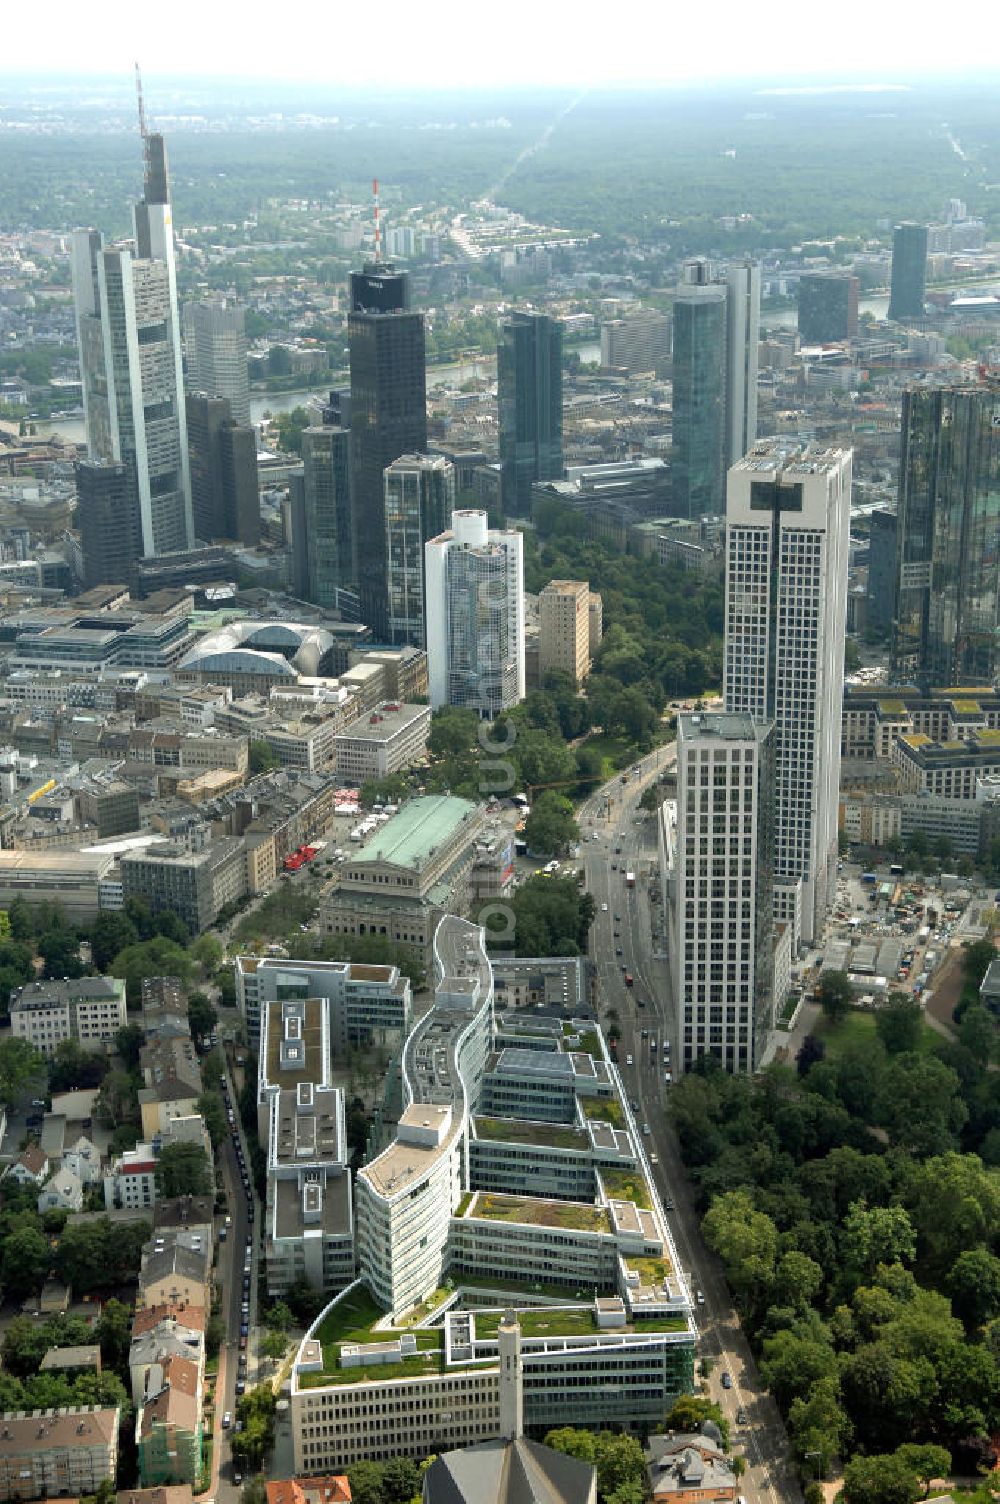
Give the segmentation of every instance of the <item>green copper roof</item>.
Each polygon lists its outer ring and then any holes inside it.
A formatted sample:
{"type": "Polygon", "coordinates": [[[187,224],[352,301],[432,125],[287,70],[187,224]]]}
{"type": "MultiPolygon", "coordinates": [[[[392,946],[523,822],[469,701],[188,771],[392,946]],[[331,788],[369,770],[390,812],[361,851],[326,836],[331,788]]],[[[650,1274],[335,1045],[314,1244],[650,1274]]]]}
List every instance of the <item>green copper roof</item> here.
{"type": "Polygon", "coordinates": [[[412,799],[380,830],[373,834],[354,859],[355,863],[383,863],[419,871],[431,855],[450,839],[462,823],[470,819],[477,807],[470,801],[453,796],[431,795],[412,799]]]}

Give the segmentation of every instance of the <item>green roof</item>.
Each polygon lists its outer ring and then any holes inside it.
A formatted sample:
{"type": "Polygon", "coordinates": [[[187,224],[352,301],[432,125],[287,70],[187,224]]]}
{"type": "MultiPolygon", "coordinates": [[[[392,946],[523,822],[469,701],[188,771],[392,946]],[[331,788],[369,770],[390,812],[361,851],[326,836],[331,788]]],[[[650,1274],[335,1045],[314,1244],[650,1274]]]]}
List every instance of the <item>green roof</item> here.
{"type": "Polygon", "coordinates": [[[453,796],[432,795],[413,798],[364,844],[360,852],[351,859],[354,863],[383,863],[419,871],[427,861],[432,851],[439,849],[474,812],[477,806],[473,802],[453,796]]]}

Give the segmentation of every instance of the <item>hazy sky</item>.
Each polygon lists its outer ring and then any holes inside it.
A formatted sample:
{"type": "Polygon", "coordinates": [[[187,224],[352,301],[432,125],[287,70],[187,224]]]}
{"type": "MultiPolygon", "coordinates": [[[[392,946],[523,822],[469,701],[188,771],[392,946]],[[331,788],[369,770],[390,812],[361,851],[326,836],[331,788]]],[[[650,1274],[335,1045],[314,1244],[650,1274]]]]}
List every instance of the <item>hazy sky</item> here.
{"type": "Polygon", "coordinates": [[[756,75],[799,77],[862,73],[890,80],[912,72],[1000,68],[1000,32],[993,0],[972,0],[951,18],[908,0],[726,0],[697,4],[665,0],[629,0],[619,5],[591,0],[424,0],[303,0],[287,6],[252,0],[224,4],[217,0],[121,0],[45,0],[37,26],[28,12],[4,29],[0,71],[118,74],[139,58],[151,82],[157,74],[233,74],[329,81],[333,84],[380,82],[384,87],[626,83],[756,75]]]}

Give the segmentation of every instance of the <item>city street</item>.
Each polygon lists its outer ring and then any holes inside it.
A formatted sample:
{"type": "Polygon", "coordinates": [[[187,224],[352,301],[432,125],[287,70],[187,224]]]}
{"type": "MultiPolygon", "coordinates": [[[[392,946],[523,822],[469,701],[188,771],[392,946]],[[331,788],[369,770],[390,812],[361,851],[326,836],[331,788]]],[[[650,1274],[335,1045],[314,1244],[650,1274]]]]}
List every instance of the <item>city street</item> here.
{"type": "Polygon", "coordinates": [[[666,1111],[669,1089],[663,1074],[674,1070],[679,1048],[677,1008],[671,994],[660,906],[650,901],[650,882],[659,893],[656,818],[638,808],[643,791],[675,762],[676,746],[663,746],[630,769],[624,785],[618,776],[587,799],[579,813],[587,886],[598,908],[591,934],[591,956],[596,969],[596,1004],[606,1032],[609,1009],[617,1012],[619,1072],[665,1206],[674,1241],[694,1298],[700,1290],[705,1302],[695,1306],[701,1356],[711,1369],[707,1389],[729,1419],[732,1450],[746,1456],[747,1469],[740,1486],[750,1504],[801,1504],[801,1489],[787,1458],[787,1437],[775,1403],[764,1390],[732,1302],[719,1261],[706,1248],[666,1111]],[[664,1059],[663,1040],[670,1041],[670,1064],[664,1059]],[[628,871],[635,873],[635,888],[625,886],[628,871]],[[723,1388],[722,1373],[731,1375],[732,1388],[723,1388]],[[634,977],[631,988],[624,983],[626,970],[634,977]],[[745,1425],[736,1419],[744,1411],[745,1425]]]}

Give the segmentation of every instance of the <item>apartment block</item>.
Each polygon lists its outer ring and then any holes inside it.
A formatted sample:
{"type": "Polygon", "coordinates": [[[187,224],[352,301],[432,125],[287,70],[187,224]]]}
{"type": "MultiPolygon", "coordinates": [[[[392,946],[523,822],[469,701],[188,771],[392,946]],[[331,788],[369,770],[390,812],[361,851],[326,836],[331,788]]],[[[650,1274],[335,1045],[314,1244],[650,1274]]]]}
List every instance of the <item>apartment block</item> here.
{"type": "Polygon", "coordinates": [[[550,582],[539,594],[540,633],[539,671],[543,681],[546,674],[554,672],[566,674],[577,684],[581,684],[590,672],[590,605],[591,593],[587,582],[560,580],[550,582]]]}
{"type": "Polygon", "coordinates": [[[125,985],[119,978],[94,977],[71,980],[50,980],[26,984],[12,998],[10,1004],[11,1033],[15,1037],[25,1039],[46,1055],[52,1055],[61,1041],[72,1040],[88,1049],[109,1049],[113,1047],[116,1033],[127,1024],[125,985]]]}
{"type": "Polygon", "coordinates": [[[104,1482],[114,1483],[118,1459],[120,1410],[95,1406],[31,1412],[5,1412],[0,1419],[0,1500],[49,1499],[63,1494],[78,1497],[95,1494],[104,1482]]]}

